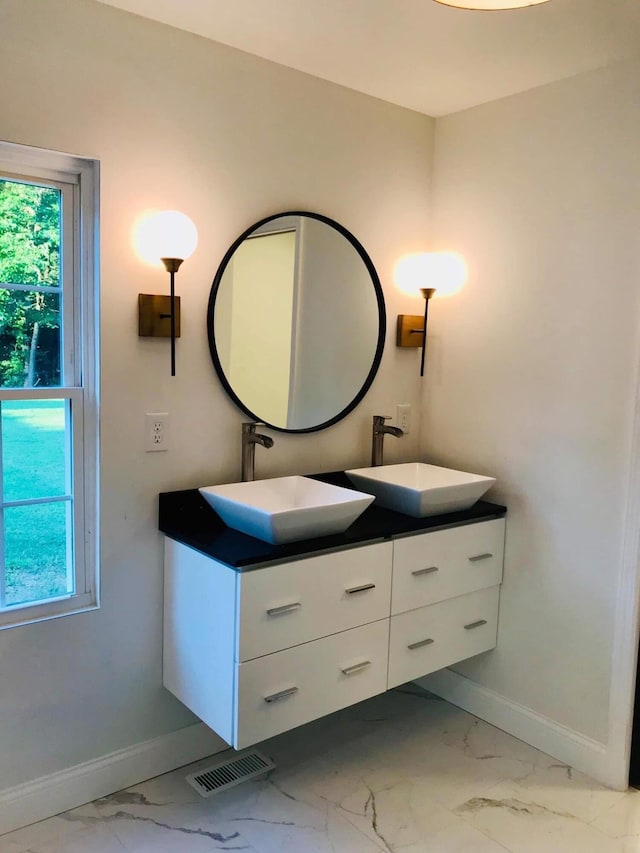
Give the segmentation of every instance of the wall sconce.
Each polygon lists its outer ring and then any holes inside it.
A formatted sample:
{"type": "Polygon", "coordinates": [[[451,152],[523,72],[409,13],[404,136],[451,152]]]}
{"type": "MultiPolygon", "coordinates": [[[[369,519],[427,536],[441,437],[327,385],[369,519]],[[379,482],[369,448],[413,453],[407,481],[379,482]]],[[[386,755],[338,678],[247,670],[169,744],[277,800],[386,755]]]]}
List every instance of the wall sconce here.
{"type": "Polygon", "coordinates": [[[170,275],[170,296],[138,294],[139,316],[139,336],[162,337],[171,337],[171,375],[175,377],[175,339],[180,336],[180,298],[175,296],[175,275],[184,260],[191,256],[195,250],[198,240],[197,229],[189,217],[178,211],[170,210],[153,214],[142,219],[137,224],[134,236],[135,248],[142,259],[155,266],[162,264],[170,275]]]}
{"type": "Polygon", "coordinates": [[[429,301],[437,290],[443,295],[449,295],[461,289],[467,276],[467,268],[464,259],[456,252],[434,252],[415,254],[402,258],[396,265],[394,272],[396,283],[399,289],[412,295],[421,294],[425,301],[423,316],[399,314],[397,320],[396,345],[400,347],[422,347],[421,356],[420,375],[424,376],[429,301]]]}

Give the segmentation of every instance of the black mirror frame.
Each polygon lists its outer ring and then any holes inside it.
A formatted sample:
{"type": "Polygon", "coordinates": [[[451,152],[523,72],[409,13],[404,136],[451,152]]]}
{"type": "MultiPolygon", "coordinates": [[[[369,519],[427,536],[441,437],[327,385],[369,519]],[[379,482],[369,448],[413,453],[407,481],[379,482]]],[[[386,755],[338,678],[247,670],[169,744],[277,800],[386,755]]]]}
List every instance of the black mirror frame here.
{"type": "Polygon", "coordinates": [[[271,429],[287,433],[308,433],[328,428],[346,417],[362,400],[371,386],[380,366],[386,337],[386,314],[383,291],[378,274],[367,252],[354,235],[338,222],[323,215],[306,211],[285,211],[262,219],[248,228],[237,238],[224,255],[213,281],[208,303],[207,316],[207,328],[210,353],[218,377],[227,394],[238,407],[253,420],[261,422],[271,429]],[[334,417],[318,425],[299,429],[290,429],[274,425],[265,421],[249,409],[239,398],[230,386],[221,364],[215,343],[214,318],[216,297],[226,268],[232,256],[241,243],[258,228],[274,220],[286,216],[304,216],[323,222],[336,230],[351,243],[363,261],[371,278],[377,302],[379,327],[376,349],[370,370],[362,386],[351,402],[334,417]]]}

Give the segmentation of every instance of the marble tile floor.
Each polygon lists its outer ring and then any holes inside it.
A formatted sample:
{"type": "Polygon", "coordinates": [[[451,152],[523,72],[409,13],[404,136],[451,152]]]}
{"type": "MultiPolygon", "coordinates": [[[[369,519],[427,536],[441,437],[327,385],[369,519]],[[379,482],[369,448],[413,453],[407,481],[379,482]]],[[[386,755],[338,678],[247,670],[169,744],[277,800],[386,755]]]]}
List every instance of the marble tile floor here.
{"type": "Polygon", "coordinates": [[[0,837],[0,853],[207,853],[219,850],[241,850],[252,853],[494,853],[640,853],[640,792],[617,793],[474,717],[414,687],[408,685],[260,744],[259,748],[274,759],[278,767],[267,776],[203,799],[185,782],[186,774],[212,763],[209,758],[50,819],[0,837]]]}

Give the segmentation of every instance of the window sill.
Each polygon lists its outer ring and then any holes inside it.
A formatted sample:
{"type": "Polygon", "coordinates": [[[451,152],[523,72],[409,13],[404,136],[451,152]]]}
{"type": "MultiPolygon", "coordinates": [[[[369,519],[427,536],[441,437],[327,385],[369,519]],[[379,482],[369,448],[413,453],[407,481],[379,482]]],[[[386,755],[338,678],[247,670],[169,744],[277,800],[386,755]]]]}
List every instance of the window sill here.
{"type": "Polygon", "coordinates": [[[68,596],[35,604],[19,605],[0,611],[0,630],[59,618],[65,616],[98,609],[99,603],[94,594],[82,594],[80,595],[68,596]]]}

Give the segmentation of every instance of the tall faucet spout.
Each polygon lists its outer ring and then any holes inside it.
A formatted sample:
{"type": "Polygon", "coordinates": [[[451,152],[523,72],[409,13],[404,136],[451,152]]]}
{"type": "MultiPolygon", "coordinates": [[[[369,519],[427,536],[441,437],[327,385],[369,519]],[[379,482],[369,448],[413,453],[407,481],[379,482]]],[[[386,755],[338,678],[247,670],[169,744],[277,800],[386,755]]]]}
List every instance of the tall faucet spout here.
{"type": "Polygon", "coordinates": [[[266,435],[259,434],[255,434],[253,438],[253,444],[259,444],[268,450],[274,446],[274,439],[266,435]]]}
{"type": "Polygon", "coordinates": [[[383,416],[373,415],[372,440],[372,466],[379,466],[383,464],[383,447],[384,435],[387,434],[397,437],[401,437],[405,434],[401,428],[392,426],[385,426],[384,421],[391,418],[388,416],[383,416]]]}
{"type": "Polygon", "coordinates": [[[401,437],[405,434],[401,428],[390,426],[385,426],[382,431],[384,434],[388,434],[397,437],[401,437]]]}
{"type": "Polygon", "coordinates": [[[242,482],[253,481],[255,478],[255,447],[258,443],[266,449],[273,447],[275,441],[269,436],[256,432],[256,427],[261,424],[250,422],[246,422],[242,424],[242,447],[241,470],[241,478],[242,482]]]}

